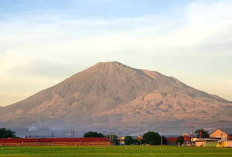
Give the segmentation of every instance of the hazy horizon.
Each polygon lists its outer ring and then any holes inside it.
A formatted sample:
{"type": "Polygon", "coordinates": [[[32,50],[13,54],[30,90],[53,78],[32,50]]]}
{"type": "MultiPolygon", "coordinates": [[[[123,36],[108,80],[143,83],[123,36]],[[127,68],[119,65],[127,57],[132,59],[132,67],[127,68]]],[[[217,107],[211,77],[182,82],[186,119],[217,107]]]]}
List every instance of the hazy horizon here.
{"type": "Polygon", "coordinates": [[[6,106],[26,98],[42,90],[54,85],[67,78],[99,62],[112,61],[117,61],[134,68],[156,71],[168,76],[172,76],[192,87],[204,91],[208,93],[217,95],[228,100],[232,101],[232,45],[232,1],[226,0],[186,0],[170,1],[166,0],[162,1],[156,0],[134,1],[130,0],[126,1],[118,0],[91,0],[87,1],[79,0],[62,0],[58,1],[54,0],[30,0],[8,1],[0,0],[0,39],[1,43],[0,50],[0,106],[6,106]]]}

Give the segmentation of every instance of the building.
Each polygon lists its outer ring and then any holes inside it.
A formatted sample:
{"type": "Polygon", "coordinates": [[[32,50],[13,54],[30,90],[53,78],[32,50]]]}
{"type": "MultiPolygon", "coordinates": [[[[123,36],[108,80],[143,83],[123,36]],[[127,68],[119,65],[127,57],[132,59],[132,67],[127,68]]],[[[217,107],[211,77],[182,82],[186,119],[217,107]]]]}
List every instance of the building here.
{"type": "Polygon", "coordinates": [[[223,141],[232,140],[232,128],[224,128],[222,129],[217,129],[213,131],[210,135],[210,138],[218,139],[223,141]]]}
{"type": "Polygon", "coordinates": [[[125,136],[123,136],[119,138],[119,141],[120,145],[125,145],[125,136]]]}
{"type": "Polygon", "coordinates": [[[138,137],[137,135],[135,139],[139,142],[139,143],[141,146],[143,138],[143,137],[139,135],[138,137]]]}
{"type": "Polygon", "coordinates": [[[218,140],[217,139],[205,138],[196,138],[194,142],[196,147],[217,147],[215,146],[219,143],[217,142],[218,140]]]}
{"type": "Polygon", "coordinates": [[[87,145],[102,145],[106,146],[107,145],[111,145],[110,140],[106,138],[9,138],[7,139],[0,139],[0,146],[69,146],[87,145]]]}
{"type": "Polygon", "coordinates": [[[216,147],[232,147],[232,141],[218,141],[218,145],[217,143],[216,147]]]}
{"type": "Polygon", "coordinates": [[[178,137],[166,137],[167,143],[167,145],[177,145],[177,142],[176,144],[177,140],[178,137]]]}

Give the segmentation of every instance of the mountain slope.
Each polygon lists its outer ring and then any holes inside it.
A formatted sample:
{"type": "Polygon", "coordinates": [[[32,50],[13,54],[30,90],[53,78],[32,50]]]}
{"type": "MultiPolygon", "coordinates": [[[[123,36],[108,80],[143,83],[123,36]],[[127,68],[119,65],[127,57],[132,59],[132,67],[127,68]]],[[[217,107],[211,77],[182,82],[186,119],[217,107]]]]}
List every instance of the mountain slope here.
{"type": "Polygon", "coordinates": [[[135,127],[139,128],[139,124],[146,123],[143,127],[148,128],[155,123],[164,122],[168,125],[168,121],[182,124],[193,118],[197,121],[201,120],[210,121],[214,119],[215,115],[221,118],[228,119],[232,119],[227,109],[232,109],[232,103],[217,96],[211,95],[188,86],[174,78],[165,76],[157,72],[132,68],[117,62],[107,62],[105,63],[99,63],[83,71],[78,73],[56,85],[50,88],[44,90],[22,101],[0,109],[0,123],[13,128],[21,127],[22,128],[29,128],[36,123],[50,123],[41,127],[57,128],[57,122],[62,129],[72,127],[82,130],[93,128],[107,127],[116,130],[120,127],[120,129],[130,126],[131,128],[135,127]]]}

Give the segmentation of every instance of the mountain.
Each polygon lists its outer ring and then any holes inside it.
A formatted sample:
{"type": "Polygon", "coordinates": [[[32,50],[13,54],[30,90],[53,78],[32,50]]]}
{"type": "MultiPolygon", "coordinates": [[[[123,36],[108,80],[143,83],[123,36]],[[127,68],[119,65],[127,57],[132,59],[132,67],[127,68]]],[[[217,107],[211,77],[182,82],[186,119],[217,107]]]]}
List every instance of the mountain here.
{"type": "Polygon", "coordinates": [[[0,125],[14,129],[22,135],[33,133],[46,134],[52,130],[60,134],[73,128],[80,133],[91,130],[102,131],[100,132],[109,131],[118,134],[125,134],[142,132],[146,130],[156,130],[164,127],[166,132],[176,133],[190,128],[189,124],[194,122],[197,123],[204,122],[209,124],[216,119],[231,121],[232,117],[231,113],[232,107],[232,103],[224,99],[193,88],[172,77],[168,77],[157,72],[132,68],[117,62],[101,62],[83,71],[76,74],[56,85],[40,92],[26,99],[14,104],[0,108],[0,125]]]}

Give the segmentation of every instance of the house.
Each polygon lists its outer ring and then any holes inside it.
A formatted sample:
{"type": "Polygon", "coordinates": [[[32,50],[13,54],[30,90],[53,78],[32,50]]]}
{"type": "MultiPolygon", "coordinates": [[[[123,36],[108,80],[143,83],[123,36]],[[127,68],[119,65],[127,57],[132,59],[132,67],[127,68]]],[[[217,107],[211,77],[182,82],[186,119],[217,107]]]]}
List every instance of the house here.
{"type": "Polygon", "coordinates": [[[141,146],[143,138],[143,137],[139,135],[140,136],[138,136],[135,138],[139,143],[141,146]]]}
{"type": "Polygon", "coordinates": [[[225,141],[232,140],[232,128],[224,128],[220,129],[217,129],[213,131],[210,135],[210,138],[219,139],[223,141],[225,141]]]}
{"type": "Polygon", "coordinates": [[[192,137],[184,136],[183,135],[184,141],[183,145],[184,144],[186,146],[191,146],[192,144],[192,137]]]}
{"type": "Polygon", "coordinates": [[[185,132],[185,133],[182,134],[183,137],[188,136],[190,136],[190,134],[185,132]]]}
{"type": "Polygon", "coordinates": [[[125,136],[123,136],[119,138],[119,141],[120,145],[125,145],[125,136]]]}
{"type": "Polygon", "coordinates": [[[220,141],[222,140],[218,141],[218,145],[217,143],[216,147],[232,147],[232,141],[220,141]]]}
{"type": "Polygon", "coordinates": [[[196,138],[194,141],[196,147],[217,147],[215,146],[219,143],[217,142],[218,140],[217,139],[205,138],[196,138]]]}

